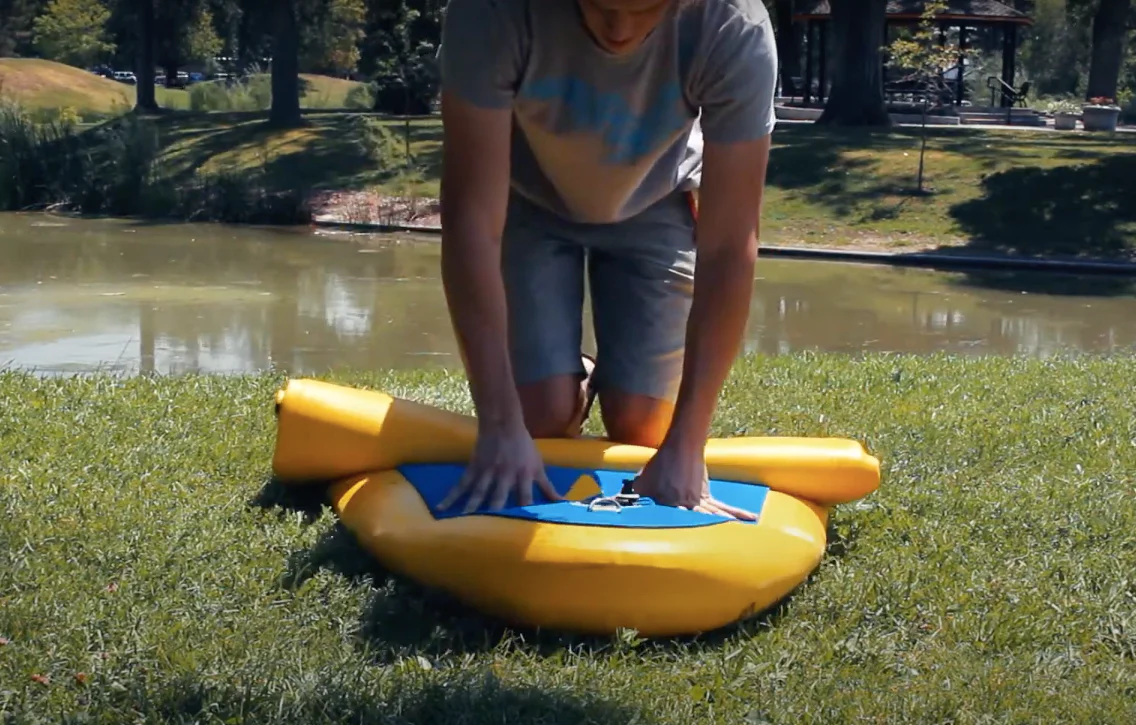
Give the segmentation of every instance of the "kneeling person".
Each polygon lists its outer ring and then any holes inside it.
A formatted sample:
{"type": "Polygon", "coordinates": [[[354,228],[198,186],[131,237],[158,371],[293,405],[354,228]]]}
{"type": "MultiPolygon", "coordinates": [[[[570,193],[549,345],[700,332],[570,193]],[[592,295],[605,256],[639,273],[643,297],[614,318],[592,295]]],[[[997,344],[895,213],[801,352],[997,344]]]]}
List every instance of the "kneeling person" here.
{"type": "Polygon", "coordinates": [[[445,508],[469,492],[468,511],[487,501],[499,509],[512,491],[521,505],[531,502],[534,482],[551,500],[556,498],[532,438],[577,436],[595,390],[609,439],[658,449],[634,483],[637,492],[664,504],[752,519],[752,515],[709,498],[704,451],[718,395],[741,343],[752,293],[759,221],[774,114],[773,104],[777,61],[771,20],[761,0],[449,0],[441,44],[443,143],[442,191],[442,270],[444,286],[479,421],[478,441],[465,477],[441,505],[445,508]],[[589,283],[597,348],[594,368],[581,354],[585,276],[589,283]]]}

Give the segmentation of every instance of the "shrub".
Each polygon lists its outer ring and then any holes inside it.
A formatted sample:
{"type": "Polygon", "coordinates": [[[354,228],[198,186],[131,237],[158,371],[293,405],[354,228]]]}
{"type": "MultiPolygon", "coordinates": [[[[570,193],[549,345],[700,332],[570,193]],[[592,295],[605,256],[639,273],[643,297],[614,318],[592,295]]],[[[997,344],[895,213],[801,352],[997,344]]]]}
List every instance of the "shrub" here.
{"type": "Polygon", "coordinates": [[[375,97],[375,89],[373,84],[361,84],[351,89],[347,94],[345,100],[345,105],[347,108],[369,110],[374,107],[375,97]]]}

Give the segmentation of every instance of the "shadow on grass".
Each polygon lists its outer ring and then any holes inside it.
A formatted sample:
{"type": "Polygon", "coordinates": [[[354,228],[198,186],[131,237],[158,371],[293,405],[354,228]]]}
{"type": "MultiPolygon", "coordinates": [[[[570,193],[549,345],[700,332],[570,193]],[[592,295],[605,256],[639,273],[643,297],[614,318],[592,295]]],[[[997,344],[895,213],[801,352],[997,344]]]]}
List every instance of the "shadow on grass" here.
{"type": "Polygon", "coordinates": [[[331,674],[321,679],[320,686],[295,688],[283,699],[279,693],[260,692],[244,684],[186,675],[161,684],[156,692],[135,692],[131,690],[105,695],[111,703],[149,721],[153,718],[165,722],[183,722],[200,717],[211,722],[356,723],[362,725],[469,723],[539,722],[553,725],[650,723],[659,721],[653,714],[613,700],[598,687],[577,689],[506,686],[490,669],[456,670],[446,673],[444,681],[414,682],[412,677],[383,696],[357,682],[348,682],[331,674]]]}
{"type": "MultiPolygon", "coordinates": [[[[312,112],[304,114],[298,128],[277,129],[267,123],[267,114],[261,111],[208,113],[196,112],[173,112],[145,119],[157,130],[162,148],[170,152],[164,157],[171,180],[183,185],[206,166],[239,174],[263,171],[270,188],[354,189],[389,180],[404,170],[402,166],[374,159],[368,152],[367,125],[360,122],[376,115],[358,111],[312,112]],[[217,163],[216,158],[229,154],[231,161],[217,163]]],[[[436,176],[440,164],[441,124],[428,120],[412,120],[410,126],[414,164],[427,179],[436,176]]],[[[400,121],[382,118],[383,123],[397,138],[400,152],[404,126],[400,121]]],[[[131,119],[124,117],[102,125],[104,131],[122,128],[131,119]]]]}
{"type": "Polygon", "coordinates": [[[929,148],[977,160],[984,166],[1004,165],[1008,162],[1018,160],[1029,161],[1031,166],[1047,159],[1066,160],[1097,160],[1114,153],[1122,152],[1131,148],[1131,144],[1120,137],[1072,135],[1039,132],[956,128],[950,131],[929,132],[929,148]]]}
{"type": "MultiPolygon", "coordinates": [[[[474,610],[444,592],[429,588],[385,570],[357,541],[350,531],[338,521],[310,549],[293,553],[279,582],[282,587],[294,590],[321,571],[328,571],[357,583],[369,583],[374,591],[362,615],[360,645],[379,663],[390,664],[411,656],[440,657],[451,654],[489,652],[507,642],[546,656],[565,649],[597,653],[629,646],[619,637],[584,635],[520,627],[474,610]]],[[[719,630],[691,636],[653,639],[638,645],[658,652],[688,653],[721,647],[734,638],[750,638],[775,627],[788,612],[795,597],[815,580],[820,572],[819,566],[797,587],[773,606],[719,630]]],[[[321,514],[325,489],[319,486],[293,489],[271,479],[252,503],[263,508],[280,507],[302,512],[307,522],[313,521],[321,514]]],[[[853,548],[857,525],[854,520],[845,523],[843,532],[829,519],[825,557],[841,558],[853,548]]]]}
{"type": "Polygon", "coordinates": [[[951,215],[974,241],[957,251],[1014,254],[1030,257],[1062,257],[1133,258],[1136,242],[1136,154],[1115,154],[1090,164],[1067,165],[1054,168],[1015,168],[990,175],[982,182],[983,193],[980,198],[964,202],[952,208],[951,215]]]}
{"type": "Polygon", "coordinates": [[[871,172],[876,162],[866,158],[844,156],[848,150],[880,152],[911,148],[918,140],[903,133],[865,129],[844,129],[836,130],[810,125],[794,125],[778,128],[773,137],[774,150],[770,158],[767,180],[769,186],[802,193],[810,203],[827,206],[842,214],[851,214],[860,201],[895,195],[899,191],[892,180],[873,181],[871,172]]]}

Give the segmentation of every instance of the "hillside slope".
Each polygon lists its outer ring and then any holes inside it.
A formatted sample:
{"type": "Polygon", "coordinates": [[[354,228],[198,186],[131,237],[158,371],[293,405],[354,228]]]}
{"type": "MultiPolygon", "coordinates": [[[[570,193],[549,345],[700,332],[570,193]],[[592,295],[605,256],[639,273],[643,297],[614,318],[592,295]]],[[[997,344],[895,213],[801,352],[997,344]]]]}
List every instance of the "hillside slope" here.
{"type": "Polygon", "coordinates": [[[22,105],[35,109],[70,107],[82,115],[110,115],[128,110],[134,103],[134,92],[132,87],[91,73],[79,68],[47,60],[18,58],[0,58],[0,94],[14,99],[22,105]]]}

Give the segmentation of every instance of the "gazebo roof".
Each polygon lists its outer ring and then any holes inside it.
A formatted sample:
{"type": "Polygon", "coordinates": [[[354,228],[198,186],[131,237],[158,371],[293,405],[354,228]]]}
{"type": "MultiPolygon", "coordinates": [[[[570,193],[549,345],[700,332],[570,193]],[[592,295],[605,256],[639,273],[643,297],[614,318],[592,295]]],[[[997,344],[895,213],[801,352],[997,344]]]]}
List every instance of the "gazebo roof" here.
{"type": "MultiPolygon", "coordinates": [[[[1032,22],[1028,15],[1010,6],[996,0],[948,0],[947,10],[937,16],[940,20],[1008,24],[1028,24],[1032,22]]],[[[918,21],[921,17],[924,7],[923,0],[889,0],[887,4],[887,16],[888,20],[909,21],[918,21]]],[[[798,0],[798,11],[793,14],[793,20],[829,20],[831,13],[829,0],[798,0]]]]}

